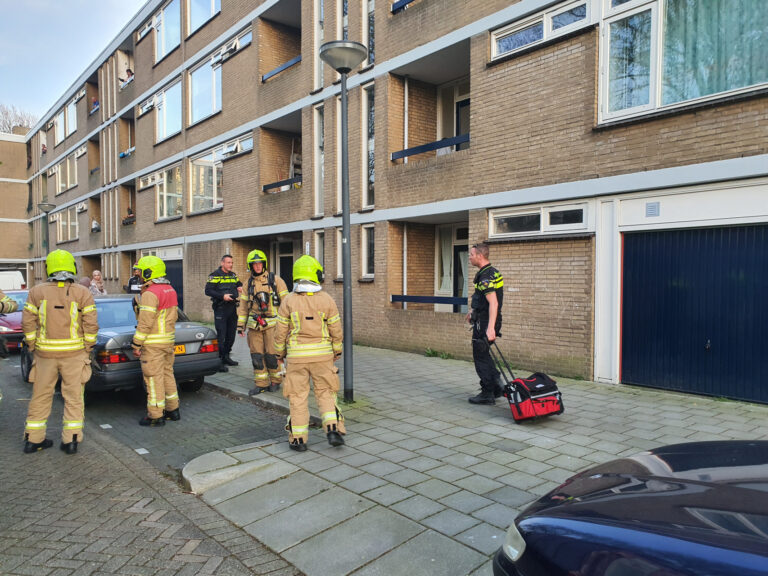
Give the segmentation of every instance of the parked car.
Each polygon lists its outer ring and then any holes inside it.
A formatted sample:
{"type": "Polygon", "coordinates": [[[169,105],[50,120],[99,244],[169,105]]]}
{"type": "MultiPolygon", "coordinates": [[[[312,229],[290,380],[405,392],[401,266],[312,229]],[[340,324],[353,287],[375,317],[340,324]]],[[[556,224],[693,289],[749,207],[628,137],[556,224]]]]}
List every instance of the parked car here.
{"type": "Polygon", "coordinates": [[[493,570],[495,576],[755,576],[768,574],[768,441],[723,441],[690,443],[667,446],[596,466],[574,476],[524,510],[509,528],[504,544],[494,557],[493,570]]]}
{"type": "Polygon", "coordinates": [[[4,338],[9,351],[20,350],[23,338],[23,334],[21,326],[21,320],[22,310],[26,301],[28,290],[16,290],[5,292],[6,296],[13,298],[18,303],[18,309],[16,312],[0,315],[0,337],[4,338]]]}
{"type": "MultiPolygon", "coordinates": [[[[98,338],[92,354],[92,376],[86,387],[86,392],[134,388],[144,385],[140,364],[133,353],[131,345],[136,325],[136,319],[130,295],[95,297],[99,325],[98,338]]],[[[199,390],[203,385],[204,377],[216,373],[220,365],[217,336],[211,328],[190,321],[180,309],[176,329],[174,373],[177,381],[187,390],[199,390]]],[[[22,348],[21,368],[23,379],[28,382],[32,357],[25,344],[22,348]]]]}

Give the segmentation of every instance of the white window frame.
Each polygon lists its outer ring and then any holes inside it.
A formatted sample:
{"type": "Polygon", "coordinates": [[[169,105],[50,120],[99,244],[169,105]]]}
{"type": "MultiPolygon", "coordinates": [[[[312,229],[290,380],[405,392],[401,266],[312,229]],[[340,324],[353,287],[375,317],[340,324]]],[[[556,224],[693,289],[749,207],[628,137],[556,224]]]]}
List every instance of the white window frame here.
{"type": "Polygon", "coordinates": [[[321,265],[325,270],[325,229],[315,230],[313,234],[314,248],[314,257],[321,265]]]}
{"type": "Polygon", "coordinates": [[[324,192],[325,180],[324,167],[326,138],[325,129],[325,114],[323,104],[313,107],[314,141],[314,216],[324,216],[324,192]],[[320,145],[320,138],[322,134],[322,148],[320,145]],[[321,128],[321,115],[322,117],[322,131],[321,128]]]}
{"type": "Polygon", "coordinates": [[[54,146],[55,146],[64,141],[66,137],[66,110],[62,109],[56,116],[54,120],[54,146]]]}
{"type": "Polygon", "coordinates": [[[180,133],[183,129],[183,93],[181,80],[177,80],[163,89],[155,95],[155,133],[156,143],[166,140],[180,133]],[[178,104],[180,117],[179,130],[172,133],[168,133],[167,123],[167,115],[168,109],[166,93],[177,86],[179,86],[180,95],[178,104]],[[161,137],[160,131],[161,123],[163,127],[163,132],[161,137]]]}
{"type": "Polygon", "coordinates": [[[341,139],[341,101],[340,97],[336,97],[336,104],[336,158],[336,209],[335,214],[342,214],[342,162],[341,158],[342,154],[341,139]]]}
{"type": "Polygon", "coordinates": [[[336,279],[343,279],[343,261],[342,254],[343,232],[343,228],[336,228],[336,279]]]}
{"type": "Polygon", "coordinates": [[[496,60],[545,42],[551,39],[568,34],[576,30],[590,26],[594,22],[593,14],[600,11],[593,5],[596,0],[577,0],[559,4],[551,8],[519,21],[514,22],[491,32],[491,60],[496,60]],[[498,40],[539,23],[542,25],[542,38],[509,51],[499,52],[498,47],[498,40]],[[586,5],[586,17],[556,30],[552,30],[552,18],[575,8],[581,5],[586,5]]]}
{"type": "Polygon", "coordinates": [[[75,154],[71,154],[65,158],[55,167],[56,179],[56,191],[55,195],[59,195],[72,188],[78,185],[77,170],[77,164],[75,154]]]}
{"type": "Polygon", "coordinates": [[[204,18],[196,28],[192,28],[192,0],[186,0],[186,12],[188,16],[187,21],[187,37],[191,35],[194,32],[202,28],[211,19],[221,11],[221,0],[209,0],[210,6],[210,12],[207,18],[204,18]]]}
{"type": "Polygon", "coordinates": [[[315,68],[313,82],[313,88],[316,90],[322,88],[324,84],[324,63],[319,56],[319,51],[320,47],[324,41],[324,0],[314,0],[314,56],[315,68]]]}
{"type": "Polygon", "coordinates": [[[79,239],[79,227],[78,214],[75,206],[72,206],[58,213],[57,224],[57,243],[69,242],[79,239]],[[74,235],[72,233],[74,227],[74,235]]]}
{"type": "Polygon", "coordinates": [[[374,37],[374,59],[370,59],[370,51],[369,44],[370,40],[369,27],[369,21],[371,17],[371,13],[373,13],[374,21],[374,33],[375,31],[375,0],[363,0],[362,19],[362,36],[361,43],[369,50],[364,66],[368,66],[374,64],[375,58],[375,34],[374,37]]]}
{"type": "MultiPolygon", "coordinates": [[[[160,209],[161,204],[160,201],[160,196],[167,196],[167,186],[166,177],[167,173],[181,168],[181,164],[176,164],[165,168],[155,174],[154,190],[155,194],[155,218],[157,222],[177,218],[183,215],[184,210],[182,205],[180,210],[170,215],[165,214],[161,216],[160,209]]],[[[182,200],[184,196],[184,190],[182,189],[179,194],[182,200]]],[[[183,186],[183,177],[180,180],[183,186]]]]}
{"type": "MultiPolygon", "coordinates": [[[[374,163],[374,195],[373,202],[370,201],[368,186],[369,175],[368,170],[369,142],[370,136],[368,128],[368,120],[369,90],[373,91],[375,88],[374,83],[369,83],[361,86],[361,123],[362,133],[361,144],[362,148],[361,153],[361,158],[362,162],[361,166],[362,184],[361,182],[362,202],[362,208],[373,208],[375,204],[375,160],[374,163]]],[[[373,149],[375,155],[375,119],[374,122],[374,144],[373,149]]],[[[374,98],[374,117],[375,115],[375,92],[373,92],[374,98]]]]}
{"type": "Polygon", "coordinates": [[[155,30],[155,44],[154,49],[155,59],[155,63],[159,62],[176,49],[180,45],[182,37],[182,29],[183,25],[181,11],[181,0],[169,0],[158,11],[153,18],[153,26],[155,30]],[[179,12],[179,44],[172,46],[162,54],[158,53],[160,45],[165,51],[166,17],[166,11],[175,1],[179,12]]]}
{"type": "Polygon", "coordinates": [[[501,238],[524,237],[556,235],[566,233],[594,231],[594,225],[590,219],[591,213],[588,202],[583,203],[563,204],[555,204],[523,207],[505,208],[489,210],[488,219],[489,238],[501,238]],[[496,231],[496,219],[506,217],[528,216],[535,215],[539,217],[539,230],[503,233],[496,231]],[[570,224],[549,225],[549,213],[577,209],[583,209],[582,223],[570,224]]]}
{"type": "Polygon", "coordinates": [[[66,116],[67,120],[66,125],[66,137],[68,137],[72,134],[77,131],[77,98],[67,105],[66,110],[66,116]]]}
{"type": "MultiPolygon", "coordinates": [[[[216,61],[216,54],[214,56],[206,59],[200,63],[194,68],[189,70],[188,76],[187,107],[189,112],[188,116],[188,126],[192,126],[209,118],[222,110],[222,71],[221,60],[216,61]],[[209,65],[210,69],[211,95],[210,111],[197,119],[193,118],[193,92],[193,75],[209,65]]],[[[221,54],[221,52],[216,53],[221,54]]]]}
{"type": "Polygon", "coordinates": [[[216,151],[210,150],[208,152],[194,157],[190,159],[188,167],[189,175],[188,206],[188,214],[204,213],[222,207],[223,203],[222,193],[223,189],[223,182],[220,190],[218,185],[219,173],[221,173],[223,180],[223,165],[220,159],[217,160],[216,151]],[[201,209],[194,209],[195,189],[195,162],[198,162],[207,157],[211,158],[211,167],[213,170],[213,179],[212,177],[213,194],[212,205],[201,209]]]}
{"type": "Polygon", "coordinates": [[[361,277],[367,279],[372,279],[375,275],[375,260],[373,263],[369,261],[367,249],[369,239],[373,234],[374,256],[375,259],[375,227],[374,224],[361,225],[361,244],[360,248],[361,256],[361,277]],[[369,272],[369,265],[374,267],[374,272],[369,272]]]}

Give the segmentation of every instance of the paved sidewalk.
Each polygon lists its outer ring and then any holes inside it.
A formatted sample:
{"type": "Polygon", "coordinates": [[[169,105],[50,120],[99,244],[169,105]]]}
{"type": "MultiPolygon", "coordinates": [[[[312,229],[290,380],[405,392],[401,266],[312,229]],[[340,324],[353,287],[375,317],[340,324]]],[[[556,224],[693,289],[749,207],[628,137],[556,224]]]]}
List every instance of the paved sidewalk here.
{"type": "MultiPolygon", "coordinates": [[[[665,444],[701,440],[768,438],[768,407],[631,387],[560,379],[566,413],[517,426],[503,397],[495,406],[472,406],[466,399],[478,391],[472,363],[364,347],[354,347],[355,405],[341,405],[347,424],[346,446],[332,449],[319,429],[311,429],[308,452],[290,452],[285,438],[214,452],[193,460],[184,469],[185,480],[210,505],[309,576],[397,574],[443,575],[491,575],[490,558],[503,541],[505,530],[520,509],[584,467],[665,444]]],[[[246,394],[253,379],[246,343],[238,339],[233,355],[242,364],[227,373],[208,378],[207,382],[236,394],[246,394]]],[[[255,401],[288,408],[280,392],[260,394],[255,401]]]]}

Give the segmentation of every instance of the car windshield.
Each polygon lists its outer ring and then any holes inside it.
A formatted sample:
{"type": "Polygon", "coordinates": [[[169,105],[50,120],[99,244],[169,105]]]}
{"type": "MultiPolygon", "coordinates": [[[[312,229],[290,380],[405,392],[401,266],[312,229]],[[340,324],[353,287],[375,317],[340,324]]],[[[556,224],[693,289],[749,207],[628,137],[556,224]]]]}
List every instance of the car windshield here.
{"type": "MultiPolygon", "coordinates": [[[[99,327],[101,329],[106,329],[124,326],[136,326],[136,317],[133,308],[132,299],[127,298],[119,300],[103,300],[96,298],[95,302],[97,310],[99,327]]],[[[178,310],[178,321],[186,321],[188,320],[182,311],[178,310]]]]}
{"type": "Polygon", "coordinates": [[[5,295],[15,300],[18,305],[19,311],[23,308],[26,302],[27,298],[27,292],[10,292],[5,295]]]}

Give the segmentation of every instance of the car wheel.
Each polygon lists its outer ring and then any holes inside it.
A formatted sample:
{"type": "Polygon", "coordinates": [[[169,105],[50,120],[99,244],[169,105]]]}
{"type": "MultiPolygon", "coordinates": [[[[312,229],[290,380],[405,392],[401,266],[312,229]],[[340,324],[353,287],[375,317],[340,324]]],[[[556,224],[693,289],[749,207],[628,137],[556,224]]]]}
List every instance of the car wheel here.
{"type": "Polygon", "coordinates": [[[182,384],[184,390],[190,392],[196,392],[200,390],[203,386],[204,382],[204,377],[199,377],[195,379],[182,384]]]}
{"type": "Polygon", "coordinates": [[[21,349],[20,356],[21,373],[24,381],[25,382],[29,383],[29,378],[32,365],[33,358],[33,354],[29,350],[26,344],[23,344],[21,349]]]}

